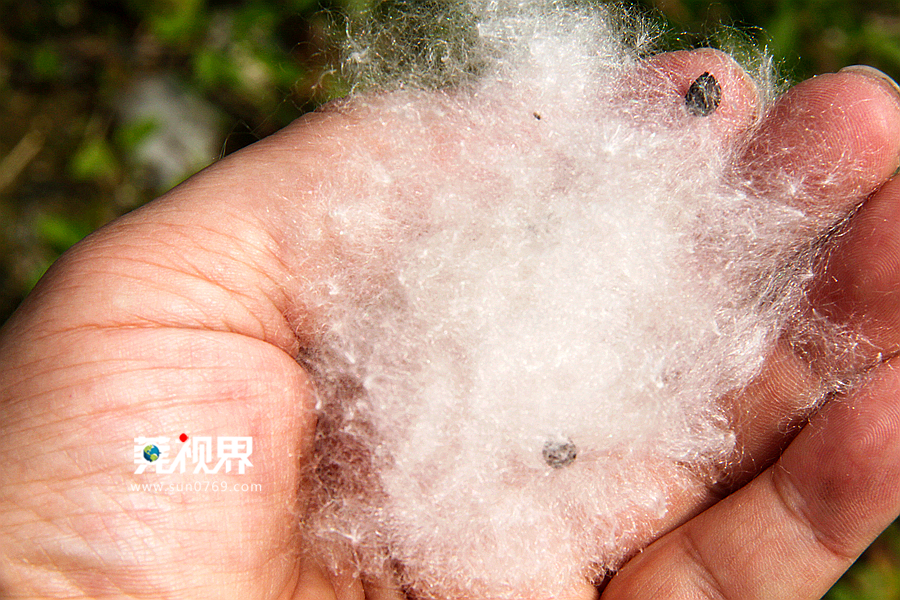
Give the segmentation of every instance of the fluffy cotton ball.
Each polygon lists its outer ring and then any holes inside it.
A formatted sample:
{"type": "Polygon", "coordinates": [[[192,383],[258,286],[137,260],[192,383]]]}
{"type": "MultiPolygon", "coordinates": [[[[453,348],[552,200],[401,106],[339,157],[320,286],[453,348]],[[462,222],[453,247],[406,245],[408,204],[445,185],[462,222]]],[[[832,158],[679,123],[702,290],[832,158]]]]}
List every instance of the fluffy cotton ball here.
{"type": "Polygon", "coordinates": [[[504,6],[495,3],[472,7],[451,23],[465,34],[421,43],[416,54],[388,60],[375,37],[352,50],[350,57],[380,87],[387,81],[370,63],[406,77],[388,94],[359,97],[353,102],[384,120],[378,147],[343,147],[338,174],[317,189],[314,200],[324,218],[298,224],[297,238],[311,250],[297,302],[318,326],[302,357],[320,391],[316,470],[309,477],[319,490],[307,528],[313,545],[331,547],[337,560],[352,558],[369,579],[391,573],[419,597],[460,596],[503,598],[550,597],[615,567],[652,533],[652,523],[667,513],[670,491],[715,473],[734,446],[734,435],[716,399],[750,382],[775,339],[799,306],[817,237],[840,215],[808,215],[784,189],[761,201],[729,169],[734,153],[706,118],[692,113],[682,97],[661,92],[639,78],[637,51],[623,41],[622,24],[600,10],[559,9],[549,4],[504,6]],[[454,86],[443,91],[413,91],[410,83],[430,87],[450,81],[454,86]]]}

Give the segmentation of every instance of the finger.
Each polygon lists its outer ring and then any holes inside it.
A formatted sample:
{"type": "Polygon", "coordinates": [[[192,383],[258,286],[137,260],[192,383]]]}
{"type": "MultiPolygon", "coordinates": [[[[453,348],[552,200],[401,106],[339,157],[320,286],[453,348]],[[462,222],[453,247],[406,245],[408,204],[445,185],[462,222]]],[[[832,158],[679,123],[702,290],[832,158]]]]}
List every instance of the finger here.
{"type": "Polygon", "coordinates": [[[792,599],[820,598],[866,547],[900,513],[900,406],[895,400],[900,391],[900,370],[890,363],[881,367],[870,383],[847,398],[828,404],[807,426],[776,464],[747,486],[650,546],[615,577],[601,598],[608,600],[657,597],[694,598],[792,599]]]}
{"type": "Polygon", "coordinates": [[[313,561],[307,560],[301,569],[296,591],[291,597],[299,599],[336,600],[364,600],[365,594],[359,581],[348,577],[334,577],[325,569],[313,561]]]}
{"type": "MultiPolygon", "coordinates": [[[[900,158],[900,104],[893,88],[870,71],[848,71],[807,81],[781,97],[757,124],[752,120],[754,104],[748,98],[726,123],[733,129],[726,129],[744,149],[735,164],[735,186],[763,199],[792,200],[804,209],[831,215],[840,215],[890,176],[900,158]],[[808,169],[813,173],[807,180],[799,175],[808,169]],[[739,135],[747,135],[742,143],[739,135]]],[[[767,467],[800,429],[812,407],[821,399],[826,388],[819,369],[808,363],[807,357],[797,353],[789,340],[782,340],[774,349],[757,378],[748,387],[723,400],[737,437],[737,449],[723,481],[705,496],[697,490],[683,490],[681,498],[676,498],[662,528],[682,522],[713,501],[716,495],[740,485],[767,467]]],[[[697,63],[697,53],[672,54],[656,58],[671,70],[672,95],[684,88],[699,69],[708,70],[708,64],[697,63]],[[688,70],[678,79],[678,65],[688,65],[688,70]]],[[[727,98],[736,98],[723,93],[723,108],[727,98]]]]}
{"type": "MultiPolygon", "coordinates": [[[[900,103],[892,88],[866,71],[847,71],[806,81],[779,99],[755,129],[750,130],[745,152],[736,166],[737,186],[747,186],[748,192],[777,200],[783,196],[776,188],[786,182],[787,173],[798,173],[801,167],[820,175],[826,167],[837,174],[826,182],[818,176],[808,181],[796,179],[792,199],[802,198],[806,207],[840,214],[860,199],[853,194],[862,194],[884,181],[896,167],[900,151],[900,103]],[[809,146],[805,141],[818,140],[818,146],[809,146]],[[766,151],[773,153],[775,158],[763,156],[766,151]]],[[[796,433],[827,388],[822,378],[823,366],[810,364],[806,354],[799,354],[788,338],[777,344],[752,384],[721,400],[737,438],[737,449],[714,493],[721,494],[737,487],[754,476],[771,463],[796,433]]],[[[697,507],[695,495],[687,497],[682,512],[673,509],[672,524],[689,517],[697,507]]]]}
{"type": "Polygon", "coordinates": [[[699,119],[716,130],[723,144],[745,133],[759,118],[760,104],[760,93],[756,84],[747,72],[729,55],[714,49],[701,49],[692,51],[677,51],[654,56],[646,60],[640,72],[646,86],[656,96],[661,96],[660,106],[668,106],[673,114],[678,115],[682,124],[699,120],[687,108],[686,97],[699,78],[705,74],[712,76],[720,91],[720,98],[713,110],[699,119]]]}
{"type": "MultiPolygon", "coordinates": [[[[777,196],[775,188],[784,184],[792,187],[791,197],[812,211],[844,211],[881,184],[895,171],[900,157],[900,97],[890,85],[868,71],[851,70],[806,81],[779,100],[748,147],[743,168],[758,193],[777,196]],[[770,151],[774,158],[762,155],[770,151]]],[[[899,231],[884,220],[898,217],[900,186],[891,182],[872,197],[853,221],[848,234],[835,241],[830,270],[819,277],[809,296],[814,308],[820,315],[858,319],[883,335],[877,339],[886,353],[890,340],[900,341],[900,305],[891,310],[890,303],[879,303],[887,291],[900,284],[900,268],[891,268],[900,249],[899,231]],[[880,286],[873,290],[870,280],[881,277],[880,286]],[[873,291],[863,298],[865,288],[873,291]]],[[[821,376],[834,370],[834,365],[810,363],[811,353],[798,354],[788,339],[780,342],[758,377],[748,388],[727,401],[738,438],[741,459],[734,470],[736,484],[773,460],[810,409],[828,388],[821,376]]],[[[820,360],[830,354],[834,362],[835,352],[817,354],[820,360]]]]}
{"type": "Polygon", "coordinates": [[[890,177],[900,164],[900,94],[888,79],[873,69],[851,68],[837,73],[822,75],[798,84],[777,101],[749,142],[741,160],[737,163],[737,172],[757,194],[789,200],[808,211],[830,211],[836,206],[845,207],[867,196],[890,177]]]}
{"type": "Polygon", "coordinates": [[[854,327],[869,343],[868,360],[880,355],[892,355],[900,349],[900,224],[900,179],[894,179],[873,196],[854,218],[852,228],[843,236],[814,292],[815,304],[820,313],[841,325],[854,327]]]}
{"type": "MultiPolygon", "coordinates": [[[[300,465],[309,460],[314,442],[313,394],[309,379],[291,356],[298,343],[287,323],[280,281],[285,270],[276,253],[277,243],[261,225],[259,178],[275,175],[267,170],[281,154],[255,165],[226,160],[160,200],[96,233],[59,261],[12,319],[4,325],[0,342],[0,403],[7,418],[1,420],[4,465],[27,470],[0,488],[0,505],[19,508],[0,515],[1,544],[21,578],[38,581],[34,596],[46,596],[51,587],[89,592],[165,596],[183,595],[184,589],[205,589],[212,597],[224,590],[245,597],[263,597],[291,584],[298,537],[298,516],[304,504],[300,465]],[[180,432],[212,440],[235,435],[255,440],[248,472],[206,464],[218,473],[138,474],[123,450],[132,447],[137,436],[171,436],[173,453],[191,444],[178,441],[180,432]],[[33,443],[35,430],[54,441],[51,451],[33,443]]],[[[293,157],[301,169],[311,160],[300,148],[293,157]]]]}
{"type": "Polygon", "coordinates": [[[799,431],[812,409],[823,398],[825,382],[787,340],[780,340],[767,358],[761,371],[750,385],[724,400],[737,440],[734,456],[717,488],[724,494],[739,487],[771,464],[799,431]]]}

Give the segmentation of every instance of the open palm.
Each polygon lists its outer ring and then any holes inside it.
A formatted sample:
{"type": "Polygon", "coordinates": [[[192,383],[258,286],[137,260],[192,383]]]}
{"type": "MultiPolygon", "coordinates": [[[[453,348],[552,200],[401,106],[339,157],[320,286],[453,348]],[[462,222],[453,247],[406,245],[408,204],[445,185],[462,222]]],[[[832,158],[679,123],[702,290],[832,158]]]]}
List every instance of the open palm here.
{"type": "MultiPolygon", "coordinates": [[[[0,458],[0,595],[7,597],[260,598],[397,597],[387,582],[361,582],[350,573],[332,577],[316,563],[316,548],[304,548],[298,530],[307,508],[300,467],[310,459],[316,424],[311,383],[295,359],[314,321],[296,308],[287,291],[304,279],[296,245],[283,243],[295,215],[315,220],[315,207],[304,205],[304,194],[336,168],[334,148],[351,143],[376,144],[383,121],[373,114],[336,108],[305,117],[285,130],[209,168],[160,199],[97,232],[63,256],[0,332],[0,458]],[[200,473],[136,474],[132,454],[135,437],[163,435],[175,440],[179,436],[242,436],[253,438],[252,469],[200,473]],[[140,486],[165,481],[167,488],[140,486]]],[[[747,165],[842,174],[826,182],[816,181],[814,197],[826,205],[850,205],[879,188],[859,214],[815,291],[822,311],[863,331],[874,342],[867,361],[868,380],[850,395],[824,407],[784,450],[796,430],[789,426],[818,384],[816,368],[785,343],[776,350],[759,379],[742,397],[728,399],[741,445],[733,484],[750,482],[714,505],[713,490],[688,490],[658,530],[670,530],[630,562],[603,591],[603,598],[694,597],[818,598],[900,509],[900,380],[889,359],[900,345],[900,183],[888,182],[900,155],[900,96],[888,83],[864,71],[850,70],[804,82],[786,95],[748,142],[747,165]]],[[[729,91],[717,115],[723,136],[744,136],[756,110],[755,93],[747,78],[720,53],[703,51],[650,58],[666,85],[681,91],[703,71],[716,72],[729,91]]],[[[597,592],[586,584],[580,592],[589,597],[597,592]]]]}

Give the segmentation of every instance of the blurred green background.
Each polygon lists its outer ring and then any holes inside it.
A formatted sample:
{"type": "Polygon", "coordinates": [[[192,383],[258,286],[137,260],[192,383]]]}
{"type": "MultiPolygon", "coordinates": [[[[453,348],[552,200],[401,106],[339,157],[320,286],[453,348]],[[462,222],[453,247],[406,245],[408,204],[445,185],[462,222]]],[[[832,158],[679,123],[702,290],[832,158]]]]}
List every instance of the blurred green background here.
{"type": "MultiPolygon", "coordinates": [[[[212,161],[268,135],[327,100],[343,95],[347,89],[334,67],[337,58],[335,28],[344,15],[360,14],[378,0],[252,0],[247,2],[203,0],[0,0],[0,324],[4,321],[45,270],[66,249],[95,228],[148,201],[212,161]]],[[[792,82],[852,64],[870,64],[900,80],[900,1],[803,0],[739,1],[649,0],[633,4],[667,26],[673,45],[695,45],[722,35],[722,24],[772,53],[783,77],[792,82]]],[[[831,599],[900,599],[900,532],[893,525],[827,596],[831,599]]]]}

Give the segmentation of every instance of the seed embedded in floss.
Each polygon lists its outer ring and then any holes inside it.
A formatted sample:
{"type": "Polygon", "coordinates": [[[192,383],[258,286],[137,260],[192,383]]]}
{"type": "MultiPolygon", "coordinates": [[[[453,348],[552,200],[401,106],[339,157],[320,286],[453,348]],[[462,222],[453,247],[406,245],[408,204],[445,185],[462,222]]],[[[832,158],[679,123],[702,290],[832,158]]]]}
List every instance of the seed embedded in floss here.
{"type": "Polygon", "coordinates": [[[685,103],[688,110],[692,115],[704,117],[713,113],[718,107],[721,101],[721,87],[715,77],[708,72],[704,72],[691,85],[685,97],[685,103]]]}
{"type": "Polygon", "coordinates": [[[569,440],[562,441],[548,440],[544,445],[542,453],[545,462],[550,466],[554,468],[561,468],[570,465],[577,457],[577,447],[569,440]]]}
{"type": "MultiPolygon", "coordinates": [[[[356,53],[356,65],[383,85],[366,60],[385,60],[385,72],[412,65],[408,78],[385,93],[355,95],[347,106],[377,115],[379,148],[348,144],[337,149],[340,168],[318,183],[312,204],[323,218],[312,225],[298,217],[297,248],[324,259],[297,284],[296,299],[306,314],[317,315],[317,332],[299,357],[318,387],[319,424],[310,483],[312,513],[306,521],[307,547],[330,551],[337,571],[348,558],[367,580],[394,579],[417,598],[551,598],[611,572],[651,539],[678,491],[716,477],[734,449],[735,437],[719,399],[751,383],[785,325],[797,319],[821,237],[843,214],[803,214],[800,188],[758,196],[733,175],[742,140],[719,138],[706,118],[728,99],[712,71],[698,76],[684,97],[650,88],[667,77],[634,83],[646,49],[629,46],[611,8],[563,8],[558,2],[465,2],[472,20],[435,18],[436,30],[446,33],[446,23],[475,23],[459,35],[470,44],[458,56],[447,50],[438,66],[452,90],[415,90],[415,83],[435,79],[418,73],[421,55],[390,57],[383,52],[356,53]]],[[[454,48],[460,40],[409,40],[414,51],[454,48]]]]}

